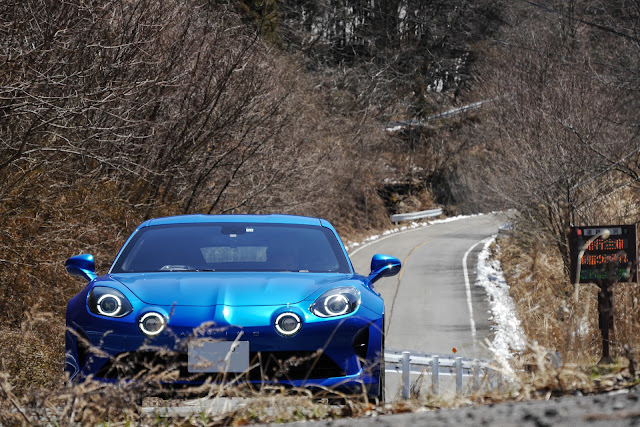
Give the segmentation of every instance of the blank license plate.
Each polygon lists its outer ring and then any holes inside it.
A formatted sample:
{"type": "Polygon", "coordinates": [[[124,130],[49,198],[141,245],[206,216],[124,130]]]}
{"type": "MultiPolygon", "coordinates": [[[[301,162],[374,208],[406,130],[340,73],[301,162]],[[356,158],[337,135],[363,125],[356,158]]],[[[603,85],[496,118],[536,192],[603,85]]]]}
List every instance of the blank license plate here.
{"type": "Polygon", "coordinates": [[[217,342],[205,340],[195,340],[188,343],[188,371],[192,373],[207,372],[231,372],[236,373],[248,371],[249,366],[249,341],[227,341],[217,342]]]}

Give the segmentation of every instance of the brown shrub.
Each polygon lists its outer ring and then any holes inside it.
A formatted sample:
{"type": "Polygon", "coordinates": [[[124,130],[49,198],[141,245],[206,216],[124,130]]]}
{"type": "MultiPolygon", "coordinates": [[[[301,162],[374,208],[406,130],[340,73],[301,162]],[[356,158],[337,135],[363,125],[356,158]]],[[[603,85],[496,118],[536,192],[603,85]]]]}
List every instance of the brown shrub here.
{"type": "MultiPolygon", "coordinates": [[[[565,279],[561,257],[556,247],[537,240],[530,240],[516,234],[512,237],[505,237],[498,239],[502,250],[500,258],[506,280],[510,287],[510,293],[517,308],[517,314],[528,338],[549,351],[560,352],[563,362],[591,366],[601,359],[602,341],[598,324],[597,289],[595,285],[584,284],[580,286],[577,304],[575,304],[574,286],[565,279]]],[[[614,330],[611,337],[611,356],[626,358],[627,347],[637,354],[640,349],[640,322],[638,298],[640,288],[637,284],[619,283],[614,286],[614,330]]]]}

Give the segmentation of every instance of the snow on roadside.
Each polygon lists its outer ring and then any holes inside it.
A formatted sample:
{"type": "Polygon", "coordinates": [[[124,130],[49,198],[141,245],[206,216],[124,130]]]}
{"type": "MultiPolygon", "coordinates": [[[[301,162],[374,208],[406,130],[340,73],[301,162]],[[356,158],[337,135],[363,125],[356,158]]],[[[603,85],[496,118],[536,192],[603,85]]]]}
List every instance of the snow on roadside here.
{"type": "Polygon", "coordinates": [[[493,324],[494,338],[490,348],[501,365],[508,367],[507,360],[511,358],[514,351],[523,351],[527,345],[524,331],[516,314],[515,305],[509,294],[509,287],[504,278],[499,261],[495,259],[490,259],[489,247],[495,241],[497,236],[495,235],[486,240],[484,247],[478,255],[477,274],[475,286],[482,287],[487,294],[491,315],[491,320],[493,324]]]}
{"type": "Polygon", "coordinates": [[[463,215],[441,219],[418,222],[411,222],[407,225],[405,225],[384,231],[379,235],[373,235],[368,237],[361,242],[356,242],[350,241],[345,243],[345,247],[350,256],[351,255],[361,248],[368,245],[368,244],[391,235],[429,226],[435,224],[444,223],[462,219],[480,216],[484,214],[476,214],[472,215],[463,215]]]}
{"type": "MultiPolygon", "coordinates": [[[[515,305],[509,294],[509,287],[504,278],[499,261],[489,259],[489,247],[496,240],[497,234],[486,240],[486,242],[478,257],[476,286],[484,288],[487,295],[487,299],[489,303],[494,333],[494,338],[490,349],[501,364],[508,370],[507,362],[512,356],[513,352],[525,350],[526,344],[526,338],[519,320],[516,315],[515,305]]],[[[387,230],[379,235],[370,236],[360,243],[350,241],[345,245],[350,256],[354,254],[361,249],[376,241],[398,234],[440,223],[445,223],[462,219],[480,216],[485,214],[476,214],[472,215],[463,215],[441,219],[419,222],[412,222],[406,225],[387,230]]]]}

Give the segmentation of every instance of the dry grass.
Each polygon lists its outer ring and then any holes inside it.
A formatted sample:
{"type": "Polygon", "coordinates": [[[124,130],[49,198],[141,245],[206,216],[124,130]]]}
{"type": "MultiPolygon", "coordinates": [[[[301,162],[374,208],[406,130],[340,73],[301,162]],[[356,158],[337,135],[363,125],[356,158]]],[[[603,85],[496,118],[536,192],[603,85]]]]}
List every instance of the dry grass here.
{"type": "MultiPolygon", "coordinates": [[[[638,384],[635,359],[640,352],[640,316],[638,304],[638,284],[618,284],[615,288],[615,329],[613,333],[612,354],[617,360],[613,365],[599,366],[601,336],[597,326],[596,291],[594,287],[582,286],[578,305],[573,302],[573,286],[564,279],[559,255],[537,243],[500,237],[498,242],[501,249],[499,256],[522,324],[530,341],[528,349],[513,360],[514,375],[507,375],[510,381],[500,390],[478,392],[455,398],[443,398],[426,394],[405,402],[376,406],[361,396],[347,396],[341,405],[332,405],[321,396],[311,396],[307,390],[283,390],[276,388],[257,390],[238,388],[221,390],[215,385],[200,391],[200,396],[236,396],[251,398],[251,405],[213,414],[204,407],[198,415],[173,415],[170,423],[188,425],[222,425],[328,419],[408,412],[513,400],[542,399],[576,392],[594,393],[638,384]],[[562,365],[555,366],[548,353],[559,351],[562,357],[562,365]]],[[[167,423],[161,410],[157,413],[143,412],[140,405],[143,397],[153,395],[154,384],[146,383],[110,385],[90,382],[71,387],[64,384],[63,367],[64,321],[64,301],[54,302],[77,292],[78,284],[56,265],[49,279],[61,284],[53,299],[46,295],[47,306],[34,304],[24,311],[20,324],[4,323],[0,327],[0,424],[97,424],[105,422],[115,425],[125,424],[154,425],[167,423]]],[[[108,254],[117,250],[119,236],[115,233],[108,245],[97,245],[99,233],[91,230],[90,248],[106,266],[108,254]]],[[[47,248],[47,254],[60,252],[64,241],[54,247],[47,248]]],[[[163,406],[177,403],[172,401],[157,400],[163,406]]],[[[46,280],[40,277],[38,283],[44,285],[46,280]]],[[[87,233],[79,228],[76,233],[87,233]]]]}
{"type": "Polygon", "coordinates": [[[20,395],[14,394],[6,374],[0,375],[0,425],[69,425],[74,424],[145,425],[199,425],[206,426],[243,425],[257,423],[276,423],[312,420],[325,420],[427,411],[439,408],[450,408],[473,405],[533,399],[549,399],[550,397],[580,393],[596,393],[638,385],[640,378],[629,374],[628,365],[624,363],[596,368],[581,368],[574,365],[555,366],[545,357],[546,353],[539,348],[531,348],[531,354],[537,354],[538,359],[534,369],[528,372],[522,370],[499,390],[471,394],[463,397],[443,398],[427,395],[409,400],[378,406],[357,396],[351,396],[339,404],[315,397],[308,390],[288,390],[276,388],[266,388],[259,392],[232,390],[232,394],[251,400],[245,405],[224,411],[214,410],[208,405],[217,400],[219,389],[212,384],[203,395],[211,399],[205,400],[190,413],[171,413],[170,408],[181,401],[161,399],[145,399],[145,406],[157,406],[155,411],[143,410],[139,404],[141,397],[148,391],[142,383],[132,384],[105,385],[100,383],[88,382],[72,387],[61,385],[47,389],[33,389],[20,395]]]}
{"type": "Polygon", "coordinates": [[[19,394],[31,388],[50,388],[60,383],[62,379],[64,346],[64,319],[58,318],[49,313],[40,312],[37,307],[30,312],[25,313],[26,318],[22,323],[20,328],[11,328],[6,325],[0,326],[0,363],[0,372],[10,379],[13,385],[18,387],[19,394]]]}
{"type": "Polygon", "coordinates": [[[146,425],[203,425],[208,426],[231,425],[244,425],[252,423],[287,422],[306,420],[323,420],[350,417],[370,416],[415,411],[426,405],[417,401],[401,402],[377,406],[363,395],[345,395],[327,391],[315,393],[305,389],[288,389],[276,386],[266,386],[257,391],[242,387],[214,384],[206,384],[197,388],[177,391],[175,396],[166,394],[167,390],[158,397],[148,397],[157,395],[159,385],[154,378],[130,383],[106,384],[94,381],[88,381],[71,386],[60,383],[48,388],[34,388],[18,393],[13,389],[8,375],[3,373],[0,377],[0,425],[69,425],[73,424],[146,425]],[[185,404],[185,396],[201,397],[200,403],[189,413],[172,412],[171,407],[185,404]],[[216,403],[226,398],[238,398],[246,403],[227,409],[216,409],[216,403]],[[156,407],[152,412],[148,407],[156,407]],[[143,410],[142,403],[148,408],[143,410]]]}
{"type": "MultiPolygon", "coordinates": [[[[503,267],[506,281],[510,284],[511,294],[517,308],[517,313],[527,337],[538,346],[554,352],[560,352],[563,362],[586,366],[596,364],[601,358],[602,341],[598,325],[597,286],[583,283],[579,289],[577,305],[575,301],[574,286],[565,278],[560,255],[550,246],[545,246],[537,242],[528,242],[511,237],[499,239],[501,250],[500,260],[503,267]]],[[[638,302],[640,287],[634,283],[619,283],[614,286],[614,329],[611,336],[611,357],[625,357],[628,349],[636,354],[640,351],[640,306],[638,302]]]]}
{"type": "Polygon", "coordinates": [[[640,383],[636,365],[640,347],[640,308],[638,303],[639,285],[632,283],[619,283],[614,286],[614,329],[611,333],[611,352],[614,362],[608,365],[598,363],[602,356],[602,338],[598,327],[597,286],[581,284],[576,304],[574,287],[564,276],[560,254],[555,252],[555,246],[544,245],[515,234],[497,239],[501,251],[493,253],[500,258],[506,280],[510,286],[510,292],[517,309],[517,313],[529,342],[528,348],[513,360],[514,376],[511,397],[520,400],[578,393],[596,393],[634,386],[640,383]],[[556,353],[560,355],[560,359],[553,359],[556,353]]]}

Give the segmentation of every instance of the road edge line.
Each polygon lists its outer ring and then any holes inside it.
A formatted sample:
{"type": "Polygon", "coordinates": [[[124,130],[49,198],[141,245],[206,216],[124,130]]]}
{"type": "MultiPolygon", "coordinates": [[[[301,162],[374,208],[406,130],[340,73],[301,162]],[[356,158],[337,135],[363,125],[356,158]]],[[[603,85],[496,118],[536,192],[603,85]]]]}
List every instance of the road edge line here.
{"type": "Polygon", "coordinates": [[[482,243],[485,243],[493,237],[489,237],[477,242],[470,247],[465,253],[462,260],[466,294],[469,313],[474,352],[474,355],[477,355],[476,334],[476,329],[475,322],[473,314],[473,310],[471,294],[467,263],[469,255],[475,247],[482,243]]]}

